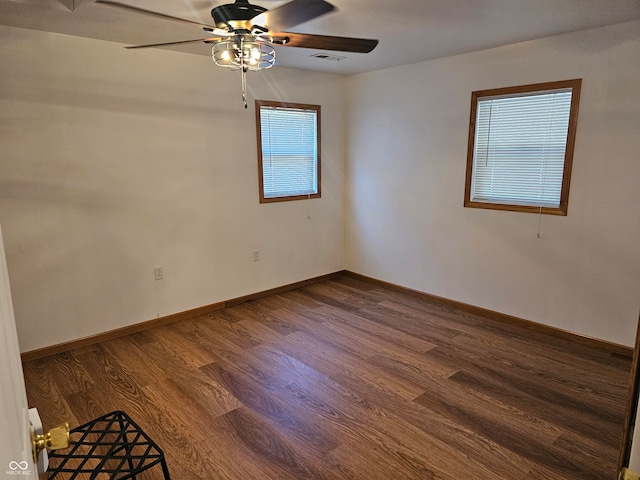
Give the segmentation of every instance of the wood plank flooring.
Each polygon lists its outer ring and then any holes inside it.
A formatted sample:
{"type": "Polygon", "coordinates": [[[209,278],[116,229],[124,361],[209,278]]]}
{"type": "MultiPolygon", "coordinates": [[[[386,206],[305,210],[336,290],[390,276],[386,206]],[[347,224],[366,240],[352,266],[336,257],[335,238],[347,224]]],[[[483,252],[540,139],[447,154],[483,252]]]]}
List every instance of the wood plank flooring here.
{"type": "MultiPolygon", "coordinates": [[[[615,480],[630,371],[630,360],[562,339],[465,313],[346,276],[168,325],[23,364],[30,405],[38,408],[46,428],[65,420],[73,427],[114,410],[125,410],[164,450],[173,480],[220,479],[299,479],[566,480],[615,480]]],[[[143,479],[161,478],[160,468],[147,471],[143,479]]]]}

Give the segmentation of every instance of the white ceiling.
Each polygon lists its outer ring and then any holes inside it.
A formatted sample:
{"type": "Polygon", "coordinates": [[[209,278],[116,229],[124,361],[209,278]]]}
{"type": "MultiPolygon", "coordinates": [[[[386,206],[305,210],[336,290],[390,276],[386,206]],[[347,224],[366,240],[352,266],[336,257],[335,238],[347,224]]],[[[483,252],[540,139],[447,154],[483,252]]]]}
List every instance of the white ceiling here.
{"type": "MultiPolygon", "coordinates": [[[[318,50],[277,47],[277,65],[349,75],[433,59],[580,30],[640,19],[640,0],[328,0],[337,7],[333,12],[290,29],[294,32],[380,39],[378,47],[369,54],[326,52],[345,57],[339,61],[323,60],[311,57],[318,50]]],[[[204,38],[203,32],[196,27],[125,11],[94,3],[90,0],[0,0],[0,24],[111,41],[128,45],[155,43],[204,38]]],[[[232,0],[119,0],[131,5],[211,25],[210,9],[232,0]]],[[[172,50],[209,56],[212,48],[205,44],[174,46],[172,50]]],[[[285,2],[281,0],[255,0],[251,2],[271,9],[285,2]]],[[[141,51],[131,50],[131,56],[141,51]]]]}

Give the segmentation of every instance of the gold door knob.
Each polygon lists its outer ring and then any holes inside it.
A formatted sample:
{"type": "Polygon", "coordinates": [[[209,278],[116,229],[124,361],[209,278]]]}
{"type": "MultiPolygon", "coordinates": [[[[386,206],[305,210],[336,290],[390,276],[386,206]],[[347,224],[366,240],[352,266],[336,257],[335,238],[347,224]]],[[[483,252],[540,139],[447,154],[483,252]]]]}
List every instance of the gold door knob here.
{"type": "Polygon", "coordinates": [[[66,422],[53,428],[45,435],[38,435],[31,429],[31,435],[32,451],[34,463],[36,463],[40,452],[46,448],[52,450],[67,448],[70,444],[69,429],[69,424],[66,422]]]}

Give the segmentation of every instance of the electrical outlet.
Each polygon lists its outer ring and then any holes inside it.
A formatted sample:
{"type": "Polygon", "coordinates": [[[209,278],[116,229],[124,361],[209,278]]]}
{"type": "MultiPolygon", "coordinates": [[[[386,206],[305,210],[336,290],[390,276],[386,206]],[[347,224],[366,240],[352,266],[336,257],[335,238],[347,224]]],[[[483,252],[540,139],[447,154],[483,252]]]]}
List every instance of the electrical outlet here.
{"type": "Polygon", "coordinates": [[[254,250],[253,251],[253,261],[256,262],[260,261],[260,250],[258,249],[254,250]]]}
{"type": "Polygon", "coordinates": [[[154,274],[155,280],[161,280],[164,278],[163,275],[163,267],[161,266],[155,266],[154,269],[154,274]]]}

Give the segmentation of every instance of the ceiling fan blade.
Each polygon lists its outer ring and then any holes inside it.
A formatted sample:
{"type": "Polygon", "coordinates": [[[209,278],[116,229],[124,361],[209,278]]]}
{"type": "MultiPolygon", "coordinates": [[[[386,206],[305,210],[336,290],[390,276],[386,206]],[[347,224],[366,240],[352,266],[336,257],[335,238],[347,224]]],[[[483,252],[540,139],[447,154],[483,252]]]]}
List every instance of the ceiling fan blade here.
{"type": "Polygon", "coordinates": [[[272,31],[281,31],[313,19],[334,10],[334,6],[324,0],[293,0],[274,9],[258,15],[251,20],[251,24],[264,27],[272,31]]]}
{"type": "MultiPolygon", "coordinates": [[[[203,28],[210,32],[218,34],[215,27],[205,24],[160,13],[129,5],[115,1],[107,0],[96,0],[96,3],[118,8],[134,12],[183,23],[203,28]]],[[[226,32],[225,30],[220,32],[226,32]]]]}
{"type": "Polygon", "coordinates": [[[128,46],[124,48],[131,49],[137,49],[158,47],[178,45],[198,43],[217,42],[223,39],[219,37],[213,37],[211,38],[199,39],[195,40],[191,40],[172,42],[142,45],[128,46]]]}
{"type": "Polygon", "coordinates": [[[279,46],[297,47],[324,50],[330,50],[360,53],[370,53],[377,45],[379,40],[319,35],[284,32],[278,33],[270,33],[268,37],[273,44],[279,46]]]}

